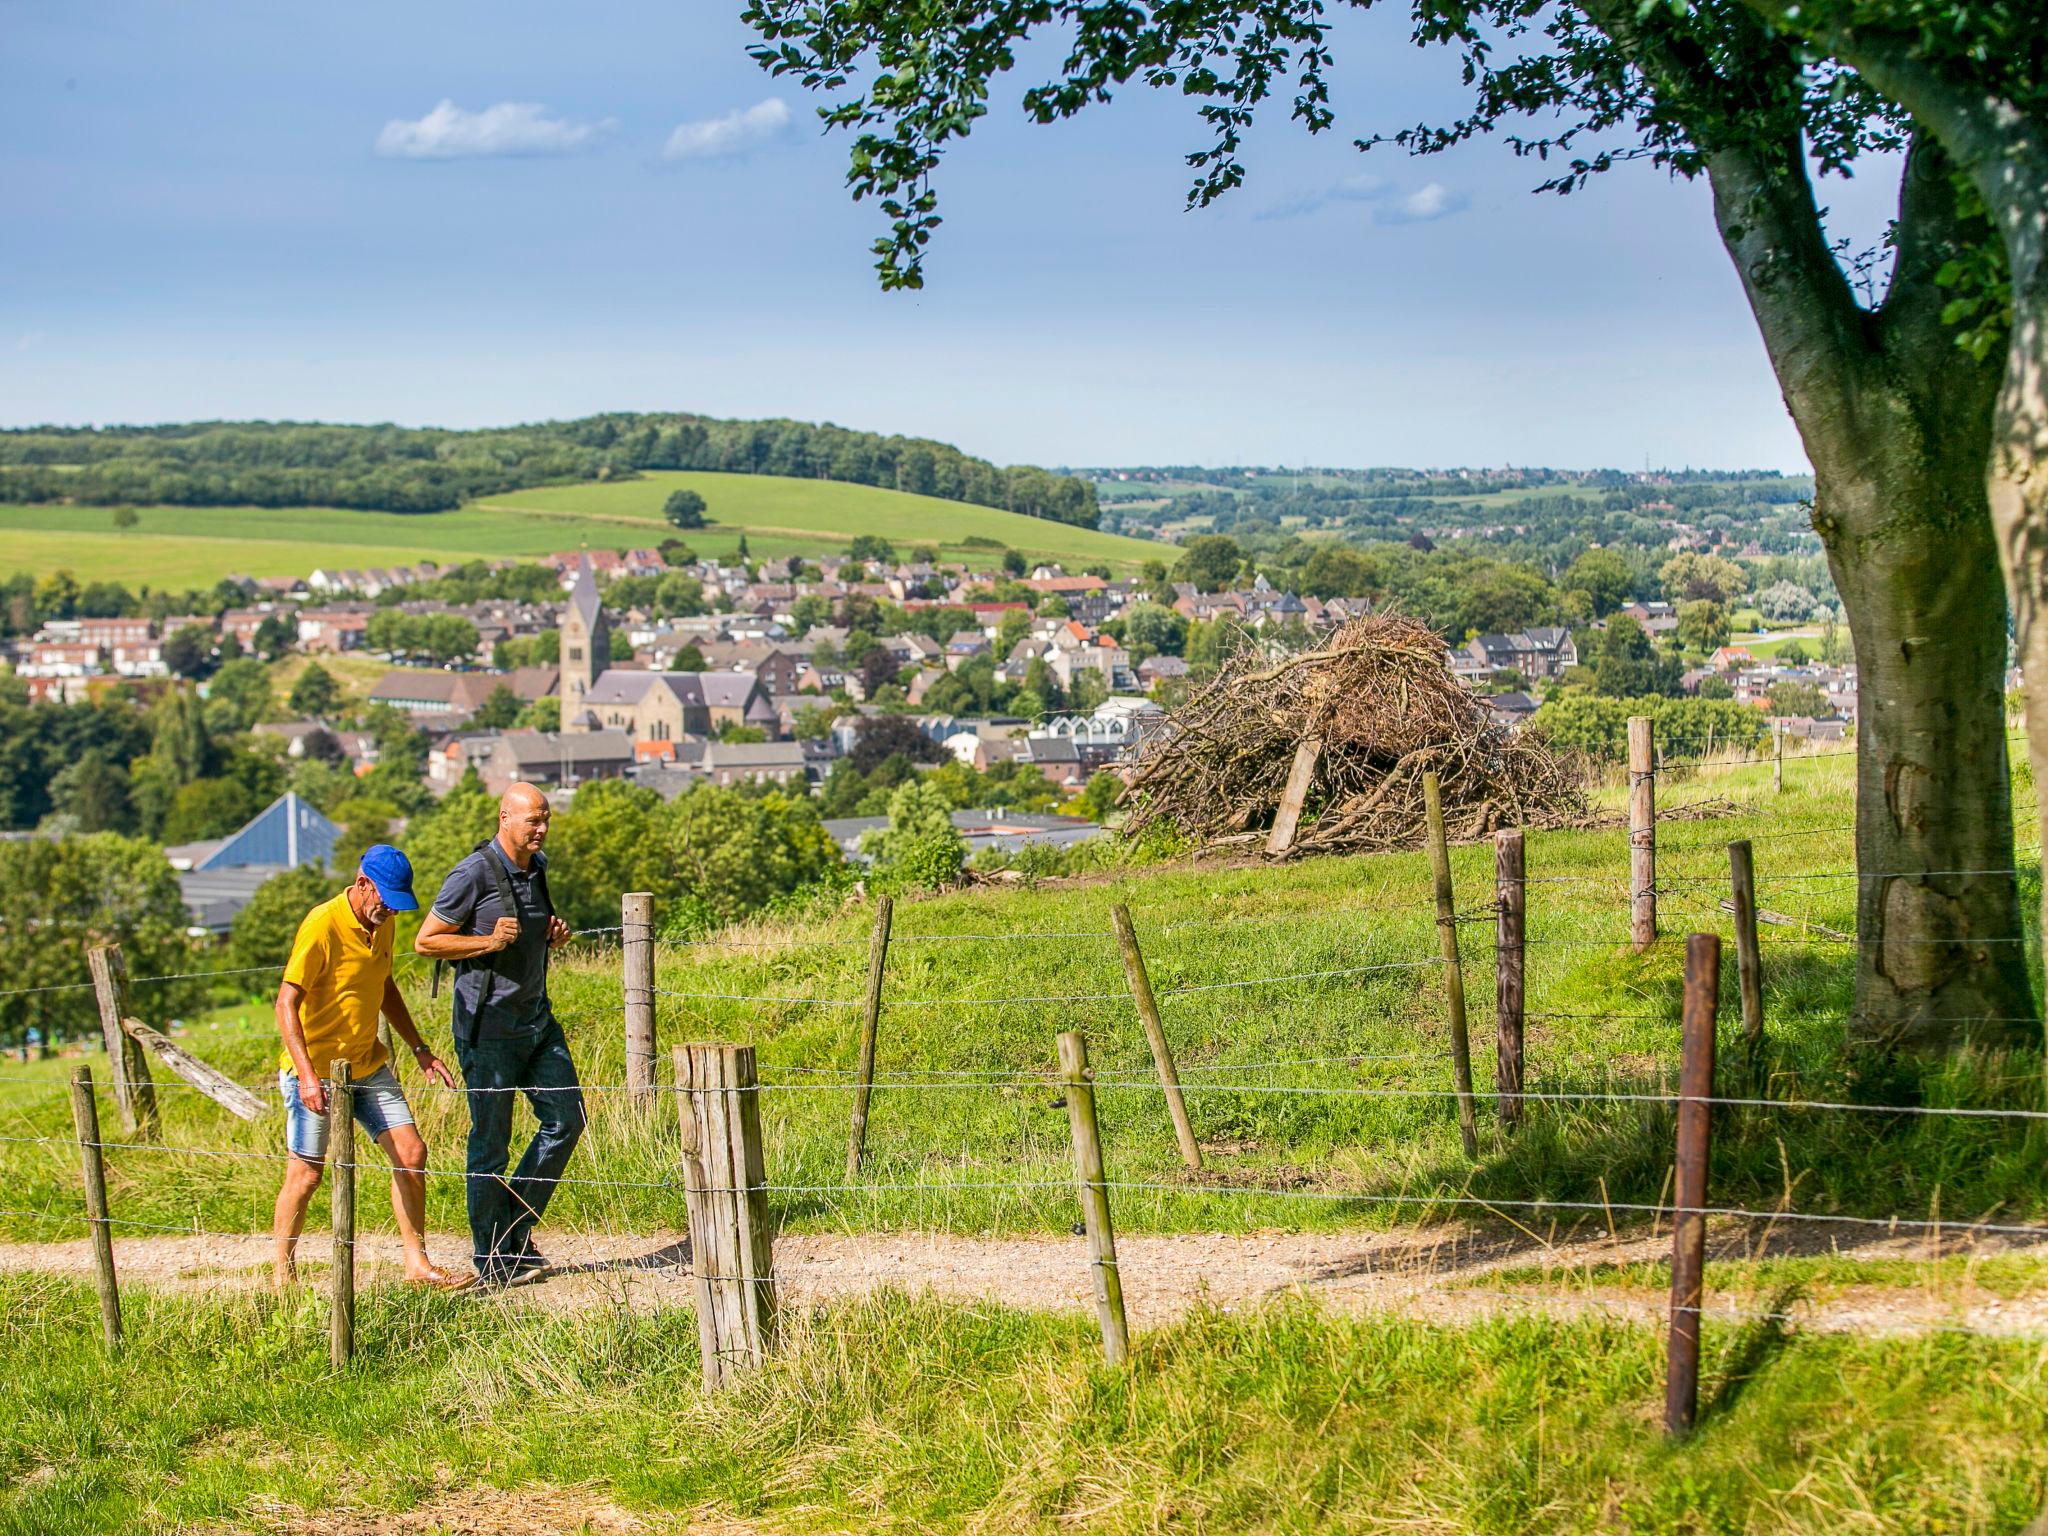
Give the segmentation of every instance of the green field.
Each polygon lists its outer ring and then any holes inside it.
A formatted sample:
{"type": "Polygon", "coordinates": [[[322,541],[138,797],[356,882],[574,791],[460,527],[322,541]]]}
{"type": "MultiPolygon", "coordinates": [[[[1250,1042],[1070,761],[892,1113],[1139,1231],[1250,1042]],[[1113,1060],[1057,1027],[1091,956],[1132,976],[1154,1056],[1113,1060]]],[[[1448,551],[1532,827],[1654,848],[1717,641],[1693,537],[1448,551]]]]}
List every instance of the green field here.
{"type": "MultiPolygon", "coordinates": [[[[282,1303],[226,1284],[174,1293],[124,1284],[128,1344],[108,1361],[90,1288],[34,1273],[0,1277],[0,1532],[2019,1533],[2048,1497],[2048,1355],[2038,1335],[1831,1333],[1772,1317],[1799,1297],[1821,1308],[1972,1288],[2024,1307],[2043,1292],[2039,1257],[1836,1251],[1840,1229],[1803,1237],[1781,1216],[1758,1252],[1760,1223],[1709,1262],[1701,1422],[1678,1444],[1660,1433],[1662,1327],[1509,1305],[1543,1293],[1654,1296],[1669,1283],[1660,1253],[1566,1269],[1563,1244],[1667,1197],[1674,1114],[1668,1101],[1533,1102],[1512,1137],[1499,1134],[1489,1083],[1492,848],[1452,851],[1481,1080],[1478,1158],[1461,1151],[1449,1086],[1437,929],[1426,862],[1414,853],[1282,867],[1170,866],[901,902],[888,955],[878,1083],[859,1187],[846,1188],[844,1073],[854,1059],[870,914],[863,903],[716,934],[657,954],[661,1040],[751,1039],[761,1055],[771,1218],[783,1232],[1066,1233],[1075,1214],[1066,1118],[1049,1073],[1058,1030],[1087,1031],[1118,1226],[1123,1233],[1391,1226],[1410,1229],[1418,1256],[1465,1229],[1471,1210],[1433,1202],[1476,1196],[1500,1214],[1483,1227],[1527,1258],[1521,1268],[1466,1276],[1454,1241],[1445,1258],[1461,1292],[1500,1293],[1498,1312],[1461,1322],[1279,1298],[1140,1328],[1123,1368],[1103,1365],[1092,1320],[886,1290],[832,1303],[791,1305],[780,1352],[757,1377],[707,1399],[697,1391],[697,1335],[687,1311],[581,1311],[366,1289],[357,1357],[331,1372],[318,1284],[282,1303]],[[1109,907],[1130,903],[1177,1054],[1207,1170],[1180,1168],[1110,937],[1109,907]]],[[[1727,930],[1725,843],[1754,838],[1763,906],[1844,930],[1853,925],[1852,758],[1788,758],[1782,795],[1766,769],[1714,770],[1661,787],[1667,807],[1726,796],[1735,812],[1660,827],[1663,938],[1644,956],[1627,947],[1627,836],[1620,828],[1529,837],[1530,1088],[1552,1094],[1667,1093],[1676,1059],[1681,934],[1727,930]]],[[[1853,950],[1795,924],[1764,931],[1774,1103],[1715,1111],[1714,1204],[2039,1222],[2048,1211],[2037,1128],[2013,1121],[1845,1115],[1797,1107],[1861,1094],[1889,1103],[2038,1107],[2040,1062],[1968,1056],[1859,1084],[1841,1052],[1853,950]]],[[[280,1117],[245,1126],[189,1092],[165,1093],[164,1150],[116,1144],[108,1158],[115,1218],[173,1228],[262,1231],[270,1209],[280,1117]]],[[[594,1088],[590,1132],[550,1213],[549,1231],[676,1232],[682,1220],[672,1123],[594,1088]]],[[[8,1065],[0,1095],[0,1231],[17,1240],[83,1232],[62,1060],[8,1065]]],[[[570,951],[555,997],[588,1083],[620,1084],[619,956],[615,946],[570,951]]],[[[459,1227],[460,1100],[417,1090],[438,1230],[459,1227]]],[[[275,1059],[262,1002],[194,1027],[185,1043],[249,1083],[275,1059]]],[[[1722,1091],[1748,1084],[1725,965],[1722,1091]]],[[[2023,905],[2040,899],[2038,852],[2019,850],[2023,905]]],[[[406,977],[431,1037],[446,1034],[414,967],[406,977]]],[[[357,1220],[388,1229],[380,1192],[357,1220]]]]}
{"type": "Polygon", "coordinates": [[[1161,554],[1161,546],[993,509],[846,483],[728,474],[654,473],[641,480],[521,492],[443,513],[396,514],[320,508],[142,507],[134,530],[115,530],[107,507],[0,506],[0,574],[23,569],[39,575],[67,568],[83,580],[104,579],[175,589],[204,586],[226,575],[303,576],[320,567],[356,567],[540,555],[577,548],[651,545],[672,531],[660,519],[669,492],[686,485],[705,495],[715,525],[689,535],[690,545],[704,555],[731,556],[744,533],[754,557],[840,553],[857,533],[879,534],[902,547],[931,542],[949,559],[988,558],[994,550],[968,548],[964,541],[977,536],[1038,558],[1130,568],[1161,554]]]}

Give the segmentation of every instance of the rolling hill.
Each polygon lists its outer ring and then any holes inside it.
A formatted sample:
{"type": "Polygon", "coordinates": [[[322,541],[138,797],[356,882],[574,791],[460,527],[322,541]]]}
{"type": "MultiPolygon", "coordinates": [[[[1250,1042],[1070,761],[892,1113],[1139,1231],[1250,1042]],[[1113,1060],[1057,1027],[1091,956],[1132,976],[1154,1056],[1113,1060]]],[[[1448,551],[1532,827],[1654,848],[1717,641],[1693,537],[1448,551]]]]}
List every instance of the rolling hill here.
{"type": "Polygon", "coordinates": [[[1130,569],[1162,553],[1162,546],[997,509],[844,482],[705,472],[650,472],[639,479],[513,492],[440,513],[405,514],[322,508],[142,506],[134,529],[116,530],[108,508],[53,505],[0,506],[0,573],[70,570],[79,577],[179,589],[210,584],[224,575],[300,576],[322,566],[367,566],[541,555],[566,549],[650,545],[673,532],[661,519],[661,507],[672,490],[687,486],[704,495],[713,525],[687,536],[701,555],[731,556],[743,534],[754,557],[841,552],[857,533],[879,534],[904,548],[927,542],[948,559],[984,557],[1005,546],[1035,558],[1130,569]]]}

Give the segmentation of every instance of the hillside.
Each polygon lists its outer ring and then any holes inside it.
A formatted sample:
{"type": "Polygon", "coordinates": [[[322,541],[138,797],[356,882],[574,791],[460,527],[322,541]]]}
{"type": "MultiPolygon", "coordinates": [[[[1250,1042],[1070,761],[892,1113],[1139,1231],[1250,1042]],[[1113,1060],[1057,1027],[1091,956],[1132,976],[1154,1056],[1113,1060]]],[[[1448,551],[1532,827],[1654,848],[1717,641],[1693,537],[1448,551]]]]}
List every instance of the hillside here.
{"type": "Polygon", "coordinates": [[[689,535],[700,554],[732,555],[743,533],[757,557],[841,551],[857,532],[877,533],[905,546],[929,541],[954,560],[991,554],[964,543],[976,537],[1041,558],[1130,568],[1159,554],[1161,546],[1007,511],[844,482],[719,473],[651,472],[639,479],[504,494],[442,513],[408,514],[327,508],[142,506],[134,529],[117,530],[107,507],[0,505],[0,572],[70,569],[81,577],[177,589],[210,584],[224,575],[301,576],[321,566],[357,567],[545,554],[580,546],[615,547],[652,544],[673,531],[659,517],[670,491],[688,484],[705,496],[717,525],[689,535]]]}
{"type": "MultiPolygon", "coordinates": [[[[1853,956],[1852,757],[1790,757],[1782,795],[1757,766],[1668,776],[1658,843],[1663,939],[1642,957],[1628,953],[1625,831],[1552,832],[1528,839],[1528,1123],[1502,1135],[1492,1094],[1492,849],[1453,850],[1479,1095],[1477,1161],[1459,1146],[1429,873],[1415,853],[1267,867],[1161,866],[1033,888],[978,889],[899,904],[888,961],[867,1161],[857,1182],[842,1171],[871,910],[861,901],[658,948],[659,1040],[750,1039],[760,1052],[769,1203],[786,1291],[782,1356],[735,1394],[703,1401],[675,1243],[682,1223],[668,1105],[643,1120],[623,1100],[616,938],[593,933],[568,953],[553,991],[589,1090],[592,1122],[541,1235],[564,1274],[496,1304],[369,1289],[355,1368],[321,1377],[325,1310],[317,1285],[291,1306],[255,1295],[264,1245],[175,1235],[261,1233],[274,1187],[278,1117],[243,1126],[187,1093],[167,1094],[164,1149],[111,1149],[112,1204],[129,1262],[130,1353],[104,1364],[90,1287],[40,1274],[0,1276],[0,1368],[23,1383],[24,1411],[0,1426],[0,1455],[23,1468],[0,1530],[269,1529],[320,1508],[309,1529],[712,1531],[1250,1531],[2017,1532],[2048,1497],[2048,1397],[2041,1390],[2048,1195],[2032,1126],[1940,1111],[2038,1109],[2037,1055],[1854,1076],[1840,1050],[1853,956]],[[1682,934],[1727,930],[1726,843],[1753,839],[1763,907],[1769,1102],[1716,1108],[1707,1317],[1701,1429],[1675,1446],[1658,1434],[1682,934]],[[1136,1347],[1126,1370],[1100,1364],[1052,1041],[1063,1028],[1088,1034],[1136,1347]],[[1131,905],[1206,1165],[1182,1169],[1109,932],[1111,903],[1131,905]],[[1246,1290],[1279,1251],[1325,1261],[1246,1290]],[[1178,1305],[1144,1302],[1178,1263],[1178,1305]],[[46,1431],[91,1413],[91,1438],[46,1431]]],[[[35,1242],[83,1234],[58,1061],[7,1068],[0,1268],[36,1268],[35,1242]]],[[[436,1243],[460,1242],[462,1101],[419,1087],[436,1243]]],[[[275,1052],[260,1001],[186,1043],[247,1082],[262,1082],[275,1052]]],[[[1723,972],[1720,1094],[1747,1098],[1731,956],[1723,972]]],[[[358,1222],[388,1249],[381,1179],[367,1177],[358,1222]]],[[[447,1027],[413,967],[404,982],[433,1040],[447,1027]]],[[[2039,901],[2039,850],[2021,849],[2022,902],[2039,901]]]]}

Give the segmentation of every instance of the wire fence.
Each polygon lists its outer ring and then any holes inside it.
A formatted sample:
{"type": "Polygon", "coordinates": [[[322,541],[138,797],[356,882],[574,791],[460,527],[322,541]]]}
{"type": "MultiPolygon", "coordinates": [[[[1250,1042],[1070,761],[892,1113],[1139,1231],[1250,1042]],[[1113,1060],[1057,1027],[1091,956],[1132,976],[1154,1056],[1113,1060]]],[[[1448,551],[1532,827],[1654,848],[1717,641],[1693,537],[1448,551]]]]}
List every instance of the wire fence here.
{"type": "MultiPolygon", "coordinates": [[[[1541,1082],[1487,1090],[1416,1080],[1451,1063],[1449,1042],[1439,1035],[1418,1049],[1331,1050],[1185,1065],[1169,1081],[1128,1069],[1095,1071],[1088,1083],[1095,1095],[1277,1104],[1298,1101],[1414,1103],[1448,1122],[1459,1108],[1486,1107],[1502,1118],[1527,1106],[1665,1117],[1692,1103],[1753,1130],[1783,1117],[2004,1127],[2024,1136],[2048,1116],[2048,1109],[1997,1104],[1885,1103],[1807,1094],[1683,1093],[1541,1082]],[[1283,1072],[1306,1075],[1309,1081],[1270,1081],[1283,1072]],[[1400,1081],[1358,1081],[1385,1072],[1400,1081]]],[[[1102,1177],[1093,1187],[1128,1206],[1224,1208],[1251,1202],[1352,1215],[1382,1211],[1418,1228],[1448,1219],[1472,1221],[1593,1223],[1615,1239],[1622,1226],[1658,1230],[1691,1216],[1771,1234],[1797,1228],[1840,1233],[1855,1243],[1904,1235],[1928,1239],[1937,1253],[1993,1240],[2009,1246],[2048,1244],[2048,1225],[1990,1210],[1960,1219],[1918,1210],[1867,1212],[1795,1206],[1789,1166],[1785,1199],[1779,1205],[1606,1199],[1575,1194],[1489,1193],[1464,1184],[1388,1189],[1333,1170],[1281,1183],[1270,1168],[1249,1166],[1218,1178],[1102,1177]]],[[[871,1072],[809,1062],[762,1062],[767,1079],[742,1090],[764,1106],[819,1104],[813,1123],[851,1099],[1072,1092],[1072,1084],[1043,1062],[871,1072]]],[[[973,1177],[994,1159],[962,1154],[963,1178],[809,1178],[813,1149],[776,1177],[734,1186],[698,1184],[694,1194],[759,1195],[852,1219],[879,1200],[910,1198],[922,1203],[1014,1196],[1038,1210],[1076,1189],[1072,1178],[1035,1178],[1026,1164],[999,1178],[973,1177]]],[[[1362,984],[1444,971],[1446,957],[1378,945],[1361,963],[1303,968],[1274,964],[1256,974],[1170,981],[1151,994],[1159,1003],[1247,993],[1246,1009],[1369,995],[1362,984]]],[[[1322,929],[1435,911],[1432,899],[1387,889],[1319,911],[1215,915],[1146,924],[1155,940],[1322,929]]],[[[164,1159],[282,1169],[294,1160],[289,1152],[149,1139],[0,1133],[0,1144],[143,1163],[164,1159]]],[[[880,992],[884,1011],[1134,1009],[1130,988],[1020,989],[997,992],[880,992]]],[[[1648,889],[1605,874],[1540,873],[1520,883],[1555,889],[1575,907],[1611,892],[1630,902],[1648,893],[1685,903],[1718,925],[1731,916],[1707,896],[1728,877],[1664,871],[1648,889]]],[[[860,1010],[874,1006],[866,996],[816,995],[792,987],[627,984],[620,999],[728,1005],[739,1010],[860,1010]]],[[[1757,884],[1809,890],[1892,879],[2007,882],[2035,872],[2017,860],[2008,867],[1760,870],[1757,884]]],[[[870,939],[781,929],[655,939],[656,954],[745,958],[748,951],[823,946],[855,952],[872,947],[870,939]]],[[[666,1143],[651,1137],[640,1150],[645,1177],[564,1175],[547,1183],[604,1197],[681,1202],[686,1189],[666,1143]]],[[[1766,947],[2029,946],[2038,941],[2031,931],[1953,938],[1902,935],[1873,940],[1795,917],[1798,933],[1759,935],[1766,947]]],[[[1114,933],[1069,927],[893,934],[891,945],[1113,945],[1114,933]]],[[[1523,1010],[1522,1020],[1589,1025],[1676,1025],[1676,1010],[1537,1008],[1523,1010]]],[[[569,1093],[629,1105],[650,1098],[648,1083],[601,1081],[555,1089],[424,1087],[434,1096],[569,1093]]],[[[1622,952],[1628,942],[1619,932],[1610,939],[1547,933],[1495,939],[1495,952],[1622,952]]],[[[1668,1314],[1809,1325],[1825,1318],[1818,1305],[1766,1311],[1675,1303],[1668,1314]]],[[[1591,1305],[1640,1316],[1642,1306],[1575,1294],[1530,1296],[1487,1287],[1475,1305],[1591,1305]]],[[[104,1225],[138,1233],[247,1239],[263,1235],[121,1216],[100,1218],[104,1225]]],[[[130,986],[281,975],[281,966],[130,976],[130,986]]],[[[88,1223],[81,1212],[46,1205],[0,1209],[0,1217],[61,1227],[88,1223]]],[[[1754,835],[1757,848],[1855,833],[1854,822],[1754,835]]],[[[577,929],[569,937],[609,951],[632,936],[624,924],[577,929]]],[[[417,1171],[437,1182],[503,1181],[502,1174],[434,1164],[417,1171]]],[[[0,1093],[62,1092],[66,1084],[0,1072],[0,1093]]],[[[1502,914],[1496,904],[1468,907],[1450,920],[1462,929],[1496,925],[1502,914]]],[[[1933,1014],[1928,1021],[1991,1024],[2034,1023],[2030,1015],[1933,1014]]],[[[92,989],[90,980],[0,991],[0,998],[92,989]]],[[[1841,1015],[1788,1010],[1771,1016],[1773,1024],[1842,1022],[1841,1015]]],[[[389,1167],[372,1156],[332,1162],[353,1172],[389,1167]]],[[[1846,750],[1787,755],[1788,764],[1856,755],[1846,750]]],[[[163,1081],[156,1092],[206,1093],[194,1084],[163,1081]]],[[[579,1022],[617,1024],[617,1013],[595,1011],[579,1022]]],[[[1711,850],[1702,844],[1659,850],[1678,857],[1711,850]]],[[[758,1283],[761,1277],[704,1273],[701,1278],[758,1283]]],[[[1418,920],[1418,951],[1435,939],[1418,920]]],[[[1802,1075],[1797,1066],[1780,1068],[1773,1082],[1802,1075]]],[[[275,1080],[247,1087],[268,1096],[275,1080]]],[[[1681,816],[1702,800],[1667,808],[1681,816]]]]}

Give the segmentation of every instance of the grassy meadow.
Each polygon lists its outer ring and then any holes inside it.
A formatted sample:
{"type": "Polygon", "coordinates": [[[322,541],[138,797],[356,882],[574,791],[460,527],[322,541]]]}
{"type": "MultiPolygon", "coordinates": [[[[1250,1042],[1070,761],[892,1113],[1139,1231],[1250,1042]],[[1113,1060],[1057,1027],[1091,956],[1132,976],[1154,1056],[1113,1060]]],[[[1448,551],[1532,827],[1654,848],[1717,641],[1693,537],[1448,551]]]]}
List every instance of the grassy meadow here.
{"type": "MultiPolygon", "coordinates": [[[[1530,835],[1527,1089],[1568,1097],[1532,1105],[1519,1135],[1498,1136],[1491,1107],[1493,924],[1482,914],[1461,923],[1482,1138],[1478,1162],[1466,1160],[1458,1131],[1427,861],[1419,854],[1317,860],[1278,868],[1169,864],[1027,889],[982,887],[899,905],[889,957],[864,1181],[840,1189],[870,914],[864,902],[658,947],[659,1039],[745,1039],[758,1047],[773,1207],[790,1230],[1063,1231],[1072,1220],[1068,1134],[1055,1079],[1056,1033],[1077,1028],[1089,1037],[1110,1167],[1120,1227],[1156,1233],[1410,1223],[1459,1214],[1436,1197],[1655,1204],[1666,1191],[1674,1114],[1664,1102],[1587,1102],[1569,1096],[1674,1091],[1685,930],[1722,931],[1727,841],[1754,839],[1762,907],[1822,926],[1764,928],[1770,1098],[2035,1106],[2038,1062],[1968,1055],[1904,1081],[1859,1081],[1841,1050],[1854,955],[1826,932],[1854,928],[1848,808],[1852,757],[1788,757],[1785,794],[1772,796],[1765,766],[1735,768],[1665,785],[1666,803],[1727,797],[1738,814],[1660,828],[1663,940],[1641,957],[1628,952],[1625,829],[1530,835]],[[1184,1174],[1111,936],[1109,906],[1130,905],[1209,1166],[1184,1174]]],[[[1776,1205],[1791,1186],[1801,1210],[1862,1215],[2016,1220],[2048,1215],[2037,1134],[2020,1122],[1851,1115],[1773,1107],[1719,1114],[1714,1190],[1717,1203],[1776,1205]]],[[[563,1189],[560,1219],[637,1232],[681,1225],[664,1115],[649,1123],[624,1104],[617,936],[593,935],[564,952],[552,991],[591,1092],[592,1129],[577,1157],[589,1185],[563,1189]]],[[[113,1153],[114,1206],[132,1217],[234,1231],[264,1229],[276,1172],[264,1159],[113,1153]]],[[[72,1150],[0,1142],[0,1206],[47,1216],[0,1216],[0,1232],[17,1237],[80,1232],[72,1150]]],[[[282,1121],[244,1125],[175,1083],[165,1096],[165,1138],[174,1146],[274,1155],[282,1121]]],[[[0,1134],[66,1134],[63,1059],[12,1067],[0,1080],[0,1134]]],[[[444,1174],[429,1191],[436,1224],[459,1225],[461,1097],[422,1084],[416,1109],[444,1174]]],[[[262,1001],[194,1039],[194,1050],[244,1081],[263,1085],[276,1053],[262,1001]]],[[[1732,941],[1726,943],[1721,1021],[1724,1086],[1742,1080],[1732,941]]],[[[1492,849],[1454,849],[1454,878],[1468,910],[1492,900],[1492,849]]],[[[445,1049],[447,1004],[427,1001],[425,966],[410,960],[400,973],[417,1015],[445,1049]]],[[[2038,852],[2022,853],[2022,910],[2039,902],[2038,852]]]]}
{"type": "Polygon", "coordinates": [[[715,525],[688,535],[701,555],[732,556],[743,534],[756,558],[841,552],[857,533],[881,534],[902,546],[930,542],[949,559],[985,558],[995,551],[964,544],[976,536],[1039,558],[1131,568],[1158,554],[1158,546],[995,509],[840,482],[731,474],[654,472],[641,479],[519,492],[439,513],[407,514],[320,508],[140,506],[136,528],[117,530],[108,507],[0,506],[0,572],[72,570],[81,580],[102,579],[177,589],[208,585],[228,573],[255,576],[304,575],[319,567],[356,567],[541,555],[579,547],[618,548],[653,544],[673,531],[660,517],[671,491],[686,485],[705,495],[715,525]]]}
{"type": "MultiPolygon", "coordinates": [[[[1102,1368],[1091,1320],[883,1293],[794,1312],[784,1353],[726,1400],[699,1401],[694,1327],[686,1315],[501,1308],[378,1288],[365,1293],[357,1364],[328,1373],[319,1301],[130,1290],[132,1344],[118,1363],[101,1360],[90,1288],[23,1275],[0,1280],[0,1359],[19,1407],[0,1419],[0,1531],[270,1529],[323,1509],[333,1531],[379,1530],[379,1513],[543,1488],[668,1529],[961,1531],[2018,1532],[2048,1498],[2048,1352],[2037,1339],[1828,1333],[1710,1317],[1701,1432],[1677,1447],[1659,1437],[1662,1330],[1591,1313],[1570,1319],[1514,1307],[1467,1324],[1324,1312],[1306,1301],[1192,1314],[1141,1333],[1128,1371],[1102,1368]]],[[[1526,1263],[1465,1284],[1650,1294],[1669,1282],[1654,1261],[1557,1268],[1550,1243],[1649,1223],[1625,1207],[1667,1201],[1675,1117],[1666,1102],[1533,1101],[1514,1137],[1500,1135],[1492,1105],[1492,850],[1453,850],[1480,1102],[1477,1162],[1459,1144],[1427,863],[1414,853],[1265,868],[1164,864],[1029,889],[983,887],[897,905],[864,1176],[847,1188],[842,1160],[871,909],[858,901],[658,950],[660,1040],[749,1039],[760,1053],[771,1215],[784,1232],[1066,1233],[1075,1218],[1066,1119],[1052,1075],[1058,1030],[1088,1033],[1118,1229],[1157,1233],[1402,1227],[1421,1241],[1473,1220],[1526,1240],[1526,1263]],[[1113,902],[1131,905],[1206,1157],[1201,1175],[1182,1170],[1108,927],[1113,902]]],[[[1853,929],[1850,757],[1792,755],[1781,796],[1758,765],[1671,776],[1659,789],[1666,808],[1725,798],[1735,814],[1660,826],[1661,942],[1640,958],[1627,950],[1625,830],[1530,835],[1528,1088],[1541,1094],[1667,1093],[1675,1085],[1683,932],[1721,931],[1728,840],[1754,840],[1762,907],[1843,932],[1853,929]]],[[[1841,1050],[1853,952],[1818,929],[1765,928],[1769,1107],[1717,1109],[1710,1201],[1761,1210],[2014,1222],[2048,1220],[2038,1125],[1799,1109],[1829,1100],[2038,1108],[2040,1056],[1979,1056],[1871,1080],[1841,1050]]],[[[684,1226],[667,1107],[642,1120],[622,1100],[618,951],[600,934],[568,951],[554,993],[591,1092],[592,1124],[547,1226],[656,1235],[684,1226]]],[[[1752,1311],[1889,1287],[2038,1299],[2048,1276],[2035,1254],[1847,1253],[1873,1231],[1777,1223],[1773,1240],[1709,1263],[1712,1303],[1752,1311]]],[[[108,1153],[115,1217],[220,1232],[267,1228],[283,1117],[248,1127],[185,1091],[164,1094],[164,1149],[108,1153]]],[[[1,1144],[0,1233],[15,1240],[83,1235],[61,1059],[0,1071],[1,1144]]],[[[266,1081],[276,1050],[261,1000],[189,1030],[186,1046],[252,1084],[266,1081]]],[[[410,1078],[433,1155],[430,1223],[459,1228],[461,1101],[410,1078]]],[[[1744,1092],[1731,942],[1723,969],[1721,1093],[1744,1092]]],[[[435,1040],[447,1027],[412,966],[403,981],[435,1040]]],[[[2039,851],[2021,850],[2023,910],[2040,900],[2039,851]]],[[[389,1227],[379,1179],[358,1202],[364,1228],[389,1227]]]]}
{"type": "Polygon", "coordinates": [[[2038,1509],[2048,1480],[2048,1387],[2039,1345],[1940,1335],[1893,1339],[1760,1334],[1708,1324],[1701,1430],[1673,1446],[1655,1428],[1663,1342],[1647,1328],[1503,1318],[1456,1329],[1284,1303],[1239,1316],[1208,1309],[1138,1338],[1128,1368],[1104,1367],[1090,1321],[883,1294],[786,1319],[783,1348],[764,1371],[714,1400],[698,1393],[695,1327],[685,1312],[571,1316],[380,1290],[359,1303],[357,1360],[341,1373],[325,1367],[325,1309],[252,1296],[131,1296],[124,1355],[102,1356],[91,1288],[17,1275],[0,1281],[0,1364],[11,1384],[0,1431],[0,1534],[89,1532],[550,1533],[958,1532],[1563,1533],[2016,1533],[2038,1509]]]}

